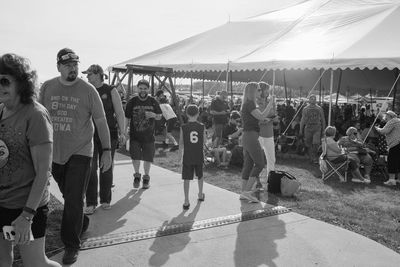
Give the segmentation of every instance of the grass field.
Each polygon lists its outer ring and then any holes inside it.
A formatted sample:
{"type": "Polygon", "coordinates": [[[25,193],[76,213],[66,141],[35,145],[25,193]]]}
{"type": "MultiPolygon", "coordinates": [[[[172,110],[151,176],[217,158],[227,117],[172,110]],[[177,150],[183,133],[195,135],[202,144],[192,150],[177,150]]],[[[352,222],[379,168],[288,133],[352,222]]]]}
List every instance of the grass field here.
{"type": "MultiPolygon", "coordinates": [[[[360,234],[378,242],[400,254],[400,188],[380,185],[364,184],[355,182],[345,183],[340,183],[336,177],[330,179],[324,183],[319,179],[320,173],[318,166],[309,164],[308,160],[297,158],[287,158],[283,155],[278,155],[276,169],[286,171],[295,176],[302,184],[300,191],[292,198],[284,197],[266,192],[260,194],[260,199],[269,204],[285,206],[300,214],[332,224],[360,234]]],[[[204,170],[204,177],[206,182],[233,192],[240,193],[241,179],[239,168],[230,168],[226,171],[209,164],[204,170]]],[[[51,256],[60,251],[63,245],[59,236],[62,212],[62,205],[53,197],[50,203],[50,211],[46,241],[46,253],[51,256]]],[[[157,150],[155,157],[154,164],[167,169],[178,172],[179,167],[178,160],[178,151],[172,152],[161,150],[157,150]]],[[[16,262],[13,266],[22,266],[16,249],[16,262]]],[[[266,175],[263,171],[261,175],[264,185],[266,181],[266,175]]]]}

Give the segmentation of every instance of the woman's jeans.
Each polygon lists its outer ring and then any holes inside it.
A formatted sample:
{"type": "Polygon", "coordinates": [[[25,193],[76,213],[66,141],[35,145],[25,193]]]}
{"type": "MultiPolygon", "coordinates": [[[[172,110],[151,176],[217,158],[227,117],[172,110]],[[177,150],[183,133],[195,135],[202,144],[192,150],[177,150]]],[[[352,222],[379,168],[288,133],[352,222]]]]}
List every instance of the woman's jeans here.
{"type": "Polygon", "coordinates": [[[243,154],[244,160],[242,171],[242,179],[247,180],[251,177],[259,177],[259,175],[265,166],[264,155],[258,139],[259,137],[259,133],[255,131],[244,131],[242,135],[243,154]]]}

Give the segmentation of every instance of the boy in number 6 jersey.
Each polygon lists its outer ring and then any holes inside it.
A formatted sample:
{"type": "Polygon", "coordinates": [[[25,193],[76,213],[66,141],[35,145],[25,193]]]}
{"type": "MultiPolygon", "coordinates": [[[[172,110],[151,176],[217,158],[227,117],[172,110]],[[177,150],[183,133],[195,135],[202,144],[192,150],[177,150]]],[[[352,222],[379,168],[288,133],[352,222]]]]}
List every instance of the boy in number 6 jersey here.
{"type": "Polygon", "coordinates": [[[198,201],[204,201],[205,195],[203,192],[203,170],[204,156],[203,152],[204,140],[204,134],[205,128],[203,124],[197,121],[199,110],[196,105],[187,105],[186,112],[189,121],[181,127],[179,149],[179,159],[182,159],[182,178],[184,181],[184,199],[183,209],[188,210],[190,206],[189,197],[189,190],[190,180],[193,180],[195,172],[198,179],[198,186],[199,190],[198,197],[198,201]]]}

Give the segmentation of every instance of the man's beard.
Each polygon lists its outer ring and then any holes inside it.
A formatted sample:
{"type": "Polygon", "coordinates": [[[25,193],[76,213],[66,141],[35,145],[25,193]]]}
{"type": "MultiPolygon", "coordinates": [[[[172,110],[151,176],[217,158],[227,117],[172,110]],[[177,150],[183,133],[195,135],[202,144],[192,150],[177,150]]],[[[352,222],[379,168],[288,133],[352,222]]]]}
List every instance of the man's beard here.
{"type": "Polygon", "coordinates": [[[66,79],[67,81],[71,82],[76,80],[77,76],[76,72],[73,72],[69,73],[66,79]]]}
{"type": "Polygon", "coordinates": [[[140,98],[143,99],[147,98],[148,94],[147,92],[140,92],[139,95],[140,98]]]}

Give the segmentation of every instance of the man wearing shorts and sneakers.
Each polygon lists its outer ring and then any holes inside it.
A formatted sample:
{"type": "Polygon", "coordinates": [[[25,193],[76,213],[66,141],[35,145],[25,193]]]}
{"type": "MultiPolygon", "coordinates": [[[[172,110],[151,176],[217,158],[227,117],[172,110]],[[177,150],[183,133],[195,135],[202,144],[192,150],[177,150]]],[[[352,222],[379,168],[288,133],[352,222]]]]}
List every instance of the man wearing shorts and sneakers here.
{"type": "Polygon", "coordinates": [[[304,108],[302,112],[302,116],[300,124],[300,129],[299,133],[301,137],[304,133],[305,144],[308,150],[309,158],[312,163],[318,163],[318,157],[317,152],[319,147],[321,143],[321,138],[322,132],[326,127],[324,114],[323,110],[320,106],[316,104],[316,95],[309,95],[309,104],[304,108]]]}
{"type": "Polygon", "coordinates": [[[153,161],[155,150],[155,120],[161,120],[162,113],[159,104],[155,98],[149,95],[150,89],[149,81],[143,79],[137,83],[138,91],[138,95],[131,98],[128,102],[125,109],[126,127],[129,125],[129,133],[127,128],[125,131],[126,137],[129,134],[130,143],[130,147],[129,149],[135,173],[134,174],[134,180],[133,184],[134,188],[138,188],[140,184],[141,178],[143,178],[143,183],[142,188],[145,189],[149,188],[149,184],[150,178],[149,173],[151,165],[153,161]],[[139,171],[140,167],[140,160],[143,160],[144,175],[142,177],[139,171]]]}

